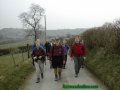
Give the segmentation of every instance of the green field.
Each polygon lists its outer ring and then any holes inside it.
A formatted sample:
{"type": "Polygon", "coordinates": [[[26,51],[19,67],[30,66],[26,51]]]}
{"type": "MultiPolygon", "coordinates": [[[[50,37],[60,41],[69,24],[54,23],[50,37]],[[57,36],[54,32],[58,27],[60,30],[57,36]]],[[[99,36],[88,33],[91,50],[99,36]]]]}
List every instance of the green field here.
{"type": "MultiPolygon", "coordinates": [[[[0,56],[0,75],[5,74],[2,72],[4,72],[9,69],[14,68],[14,64],[13,60],[12,55],[4,55],[5,56],[0,56]]],[[[23,63],[23,60],[21,52],[20,54],[15,54],[13,55],[14,57],[16,66],[18,66],[23,63]]],[[[28,61],[27,57],[27,53],[23,53],[24,58],[24,62],[26,59],[28,61]]],[[[30,61],[30,60],[29,59],[29,61],[30,61]]]]}
{"type": "MultiPolygon", "coordinates": [[[[0,45],[0,49],[12,48],[16,48],[22,46],[26,46],[27,44],[32,45],[34,42],[34,40],[23,40],[25,41],[15,42],[17,43],[12,43],[0,45]]],[[[44,44],[46,42],[44,40],[40,40],[42,41],[40,42],[44,44]]]]}
{"type": "Polygon", "coordinates": [[[0,49],[12,48],[16,48],[22,46],[26,46],[27,44],[32,45],[34,42],[34,40],[24,40],[26,41],[21,41],[19,42],[6,44],[0,45],[0,49]]]}
{"type": "Polygon", "coordinates": [[[24,81],[27,76],[31,73],[32,73],[34,69],[33,68],[31,60],[32,62],[32,60],[27,58],[27,53],[23,53],[24,59],[23,61],[22,54],[20,53],[18,54],[14,54],[15,64],[16,62],[15,66],[11,55],[8,55],[0,56],[0,90],[18,90],[18,89],[24,81]]]}
{"type": "MultiPolygon", "coordinates": [[[[29,77],[27,76],[31,74],[29,73],[32,73],[34,69],[32,65],[32,60],[27,58],[27,53],[17,53],[16,55],[15,51],[12,58],[12,56],[11,54],[0,56],[0,90],[18,90],[23,82],[24,82],[26,77],[29,77]],[[13,60],[13,56],[14,58],[13,60]]],[[[17,50],[17,48],[22,46],[26,46],[27,44],[31,45],[35,42],[32,40],[28,40],[24,41],[21,41],[19,42],[6,44],[0,45],[0,49],[8,49],[13,48],[17,50]]],[[[41,43],[44,43],[44,40],[41,40],[41,43]]]]}

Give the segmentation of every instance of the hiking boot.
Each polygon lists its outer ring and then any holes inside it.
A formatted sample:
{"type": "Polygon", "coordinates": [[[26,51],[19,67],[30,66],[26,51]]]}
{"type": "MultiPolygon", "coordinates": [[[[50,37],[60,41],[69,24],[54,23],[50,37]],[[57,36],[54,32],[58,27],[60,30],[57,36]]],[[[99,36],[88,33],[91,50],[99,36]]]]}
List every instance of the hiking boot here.
{"type": "Polygon", "coordinates": [[[37,78],[36,83],[39,83],[40,82],[40,78],[37,78]]]}
{"type": "Polygon", "coordinates": [[[43,80],[44,76],[43,73],[41,73],[41,77],[43,80]]]}
{"type": "Polygon", "coordinates": [[[54,81],[58,81],[58,76],[56,74],[55,77],[54,81]]]}
{"type": "Polygon", "coordinates": [[[78,74],[75,74],[75,78],[79,77],[78,76],[78,74]]]}

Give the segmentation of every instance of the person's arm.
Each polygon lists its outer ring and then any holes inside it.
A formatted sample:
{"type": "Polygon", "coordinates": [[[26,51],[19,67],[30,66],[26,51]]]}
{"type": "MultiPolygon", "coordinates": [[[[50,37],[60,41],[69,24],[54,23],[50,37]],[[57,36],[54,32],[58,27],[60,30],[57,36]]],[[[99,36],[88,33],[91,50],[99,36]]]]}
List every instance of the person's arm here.
{"type": "Polygon", "coordinates": [[[49,48],[48,52],[50,53],[50,51],[51,47],[52,47],[50,43],[49,44],[49,48]]]}
{"type": "Polygon", "coordinates": [[[70,47],[69,44],[68,46],[67,44],[67,51],[70,47]]]}
{"type": "Polygon", "coordinates": [[[72,59],[73,53],[73,46],[71,46],[70,51],[70,56],[72,59]]]}
{"type": "Polygon", "coordinates": [[[53,45],[50,49],[50,54],[49,55],[50,59],[50,63],[52,63],[52,59],[53,53],[53,45]]]}
{"type": "Polygon", "coordinates": [[[45,50],[42,49],[41,51],[42,53],[42,58],[46,66],[46,57],[45,59],[46,54],[45,50]]]}
{"type": "Polygon", "coordinates": [[[86,48],[84,44],[83,46],[83,54],[85,60],[86,58],[86,48]]]}
{"type": "Polygon", "coordinates": [[[35,54],[35,49],[34,49],[31,54],[31,55],[34,60],[35,54]]]}
{"type": "Polygon", "coordinates": [[[62,54],[63,60],[63,64],[65,64],[65,51],[64,53],[65,49],[64,51],[65,48],[62,46],[61,45],[62,49],[62,54]]]}
{"type": "Polygon", "coordinates": [[[34,67],[34,60],[35,54],[35,50],[33,50],[31,54],[32,59],[32,63],[34,67]]]}
{"type": "Polygon", "coordinates": [[[44,56],[45,56],[45,50],[43,49],[41,49],[43,54],[41,55],[44,56]]]}

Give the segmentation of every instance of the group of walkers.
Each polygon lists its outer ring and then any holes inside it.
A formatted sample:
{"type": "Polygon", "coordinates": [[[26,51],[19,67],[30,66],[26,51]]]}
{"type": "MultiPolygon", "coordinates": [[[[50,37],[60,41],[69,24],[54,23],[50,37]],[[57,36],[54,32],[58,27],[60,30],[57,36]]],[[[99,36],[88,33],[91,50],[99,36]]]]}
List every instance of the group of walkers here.
{"type": "Polygon", "coordinates": [[[57,81],[61,79],[62,68],[63,69],[67,68],[66,67],[67,58],[68,52],[69,49],[70,53],[71,60],[74,60],[75,78],[76,76],[77,78],[82,64],[83,66],[84,64],[84,59],[86,59],[86,50],[83,40],[78,36],[76,36],[74,41],[71,47],[67,44],[67,40],[65,39],[63,39],[62,44],[60,40],[61,39],[56,39],[50,42],[48,41],[46,41],[45,45],[44,45],[40,43],[40,39],[37,39],[33,46],[32,47],[32,53],[33,65],[35,66],[36,72],[36,76],[37,78],[36,83],[39,83],[40,81],[40,75],[42,79],[43,77],[44,79],[44,64],[46,64],[46,56],[48,61],[49,59],[50,64],[50,68],[53,68],[54,70],[55,79],[53,80],[57,81]]]}

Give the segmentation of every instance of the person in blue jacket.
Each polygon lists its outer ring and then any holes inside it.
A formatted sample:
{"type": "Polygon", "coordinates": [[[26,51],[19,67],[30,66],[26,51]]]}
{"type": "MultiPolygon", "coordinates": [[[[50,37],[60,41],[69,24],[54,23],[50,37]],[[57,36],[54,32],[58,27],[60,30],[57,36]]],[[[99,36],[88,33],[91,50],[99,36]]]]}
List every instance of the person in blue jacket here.
{"type": "MultiPolygon", "coordinates": [[[[36,41],[39,42],[40,42],[40,38],[39,40],[38,38],[32,46],[32,54],[33,52],[36,48],[36,41]]],[[[43,44],[41,42],[40,44],[40,48],[44,50],[45,52],[45,48],[43,44]]],[[[34,66],[34,61],[33,64],[34,66]]],[[[32,59],[33,59],[33,58],[32,57],[32,59]]]]}
{"type": "MultiPolygon", "coordinates": [[[[36,46],[35,42],[32,46],[32,53],[33,51],[36,47],[36,46]]],[[[44,45],[40,43],[40,48],[45,49],[44,45]]]]}
{"type": "Polygon", "coordinates": [[[32,49],[34,49],[31,55],[33,60],[34,65],[36,70],[36,83],[39,83],[40,81],[40,75],[43,80],[44,76],[44,67],[45,57],[46,53],[45,55],[45,50],[43,50],[40,46],[40,40],[37,39],[35,43],[35,48],[32,49]]]}
{"type": "Polygon", "coordinates": [[[66,64],[67,60],[67,56],[69,48],[69,44],[68,46],[67,41],[65,38],[63,41],[64,52],[65,58],[65,63],[63,65],[63,69],[65,69],[66,64]]]}

